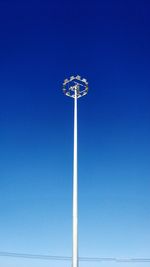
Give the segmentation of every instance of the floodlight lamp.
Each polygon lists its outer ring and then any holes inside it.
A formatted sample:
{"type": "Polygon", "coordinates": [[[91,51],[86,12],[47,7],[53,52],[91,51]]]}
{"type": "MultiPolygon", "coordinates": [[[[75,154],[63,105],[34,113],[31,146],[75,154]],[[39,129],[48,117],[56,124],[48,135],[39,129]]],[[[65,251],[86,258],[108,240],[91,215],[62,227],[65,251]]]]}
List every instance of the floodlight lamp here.
{"type": "Polygon", "coordinates": [[[76,78],[76,79],[81,80],[81,76],[77,75],[76,78]]]}
{"type": "Polygon", "coordinates": [[[87,84],[87,80],[84,78],[83,77],[82,82],[83,82],[87,84]]]}
{"type": "Polygon", "coordinates": [[[70,77],[70,81],[71,81],[76,77],[72,76],[70,77]]]}
{"type": "Polygon", "coordinates": [[[64,80],[64,85],[70,81],[67,79],[64,80]]]}

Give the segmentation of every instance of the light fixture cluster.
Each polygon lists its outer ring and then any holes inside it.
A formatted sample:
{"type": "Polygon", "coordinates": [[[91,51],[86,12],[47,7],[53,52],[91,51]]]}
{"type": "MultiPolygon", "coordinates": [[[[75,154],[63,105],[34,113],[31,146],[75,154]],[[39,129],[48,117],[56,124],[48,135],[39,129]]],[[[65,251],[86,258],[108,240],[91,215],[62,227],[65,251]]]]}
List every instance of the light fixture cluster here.
{"type": "Polygon", "coordinates": [[[72,76],[68,79],[65,79],[63,85],[63,91],[65,95],[70,97],[75,98],[76,95],[78,99],[80,97],[81,97],[87,94],[88,92],[88,83],[86,79],[84,78],[80,78],[82,77],[78,75],[76,76],[72,76]]]}

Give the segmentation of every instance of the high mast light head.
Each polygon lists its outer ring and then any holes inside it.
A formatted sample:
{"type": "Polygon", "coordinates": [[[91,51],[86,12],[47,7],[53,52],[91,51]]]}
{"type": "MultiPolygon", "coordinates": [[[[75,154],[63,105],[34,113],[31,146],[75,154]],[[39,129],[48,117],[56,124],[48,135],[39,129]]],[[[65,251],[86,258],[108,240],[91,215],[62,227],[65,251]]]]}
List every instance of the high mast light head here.
{"type": "Polygon", "coordinates": [[[63,85],[63,91],[65,95],[70,97],[75,98],[75,91],[77,95],[77,98],[81,97],[87,94],[88,92],[88,83],[86,79],[84,78],[80,78],[82,77],[78,75],[76,76],[72,76],[68,79],[65,79],[63,85]]]}

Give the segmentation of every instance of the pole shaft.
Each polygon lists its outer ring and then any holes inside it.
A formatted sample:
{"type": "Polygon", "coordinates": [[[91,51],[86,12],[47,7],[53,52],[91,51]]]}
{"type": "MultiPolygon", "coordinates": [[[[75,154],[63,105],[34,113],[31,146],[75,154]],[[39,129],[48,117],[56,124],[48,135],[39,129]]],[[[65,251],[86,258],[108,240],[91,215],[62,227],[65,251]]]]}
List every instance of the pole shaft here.
{"type": "Polygon", "coordinates": [[[77,161],[77,89],[75,90],[74,105],[74,148],[73,167],[73,253],[72,266],[74,267],[78,267],[78,173],[77,168],[78,170],[77,161]]]}

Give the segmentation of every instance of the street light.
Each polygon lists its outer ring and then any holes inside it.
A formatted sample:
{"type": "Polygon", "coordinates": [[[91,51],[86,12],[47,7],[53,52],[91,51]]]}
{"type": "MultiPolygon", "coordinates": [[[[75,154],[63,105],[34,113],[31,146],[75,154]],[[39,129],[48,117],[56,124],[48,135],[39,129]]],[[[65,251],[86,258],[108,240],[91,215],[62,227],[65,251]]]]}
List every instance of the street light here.
{"type": "Polygon", "coordinates": [[[76,76],[71,76],[70,79],[65,79],[63,85],[63,91],[66,96],[74,98],[74,142],[73,163],[73,246],[72,263],[72,267],[78,267],[78,170],[77,149],[77,99],[87,94],[88,90],[88,83],[86,79],[84,78],[80,78],[82,77],[78,75],[76,76]]]}

